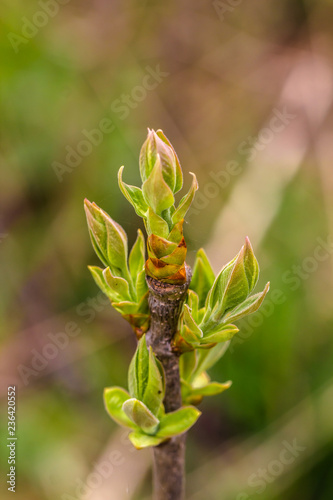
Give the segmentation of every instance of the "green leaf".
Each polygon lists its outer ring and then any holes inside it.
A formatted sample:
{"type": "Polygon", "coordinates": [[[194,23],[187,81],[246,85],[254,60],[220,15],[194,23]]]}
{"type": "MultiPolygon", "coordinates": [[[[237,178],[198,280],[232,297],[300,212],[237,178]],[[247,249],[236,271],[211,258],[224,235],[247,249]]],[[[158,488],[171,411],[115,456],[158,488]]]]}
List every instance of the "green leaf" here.
{"type": "Polygon", "coordinates": [[[223,300],[224,292],[228,284],[228,282],[238,256],[237,256],[225,265],[215,279],[214,283],[207,296],[206,303],[206,312],[205,319],[210,318],[212,311],[217,309],[223,300]]]}
{"type": "Polygon", "coordinates": [[[224,314],[236,307],[244,301],[252,290],[257,281],[259,273],[259,267],[248,238],[236,257],[223,268],[217,277],[207,297],[206,306],[206,313],[204,319],[206,326],[206,330],[209,327],[214,327],[214,323],[219,322],[224,314]]]}
{"type": "Polygon", "coordinates": [[[230,345],[230,341],[226,341],[226,342],[218,344],[210,349],[201,349],[197,351],[197,364],[190,380],[192,380],[203,372],[205,372],[213,366],[214,366],[217,361],[222,357],[230,345]]]}
{"type": "Polygon", "coordinates": [[[151,347],[147,350],[145,335],[143,335],[138,344],[136,352],[131,362],[129,370],[129,391],[132,397],[140,400],[146,405],[153,414],[157,414],[164,398],[165,389],[164,384],[164,374],[163,369],[154,354],[151,347]]]}
{"type": "Polygon", "coordinates": [[[143,270],[138,274],[136,284],[136,292],[137,300],[139,303],[146,294],[148,290],[148,286],[146,280],[146,275],[145,270],[143,270]]]}
{"type": "Polygon", "coordinates": [[[144,403],[134,398],[125,401],[122,408],[124,412],[131,421],[139,427],[145,432],[149,434],[155,434],[157,429],[159,425],[159,421],[147,407],[144,403]]]}
{"type": "Polygon", "coordinates": [[[200,345],[201,339],[197,337],[194,333],[185,326],[183,326],[183,327],[181,330],[181,336],[190,346],[195,347],[199,347],[200,345]]]}
{"type": "Polygon", "coordinates": [[[205,336],[201,339],[201,343],[204,344],[216,343],[223,342],[230,340],[239,330],[235,325],[229,325],[229,324],[218,330],[214,331],[205,336]]]}
{"type": "Polygon", "coordinates": [[[249,285],[249,291],[251,292],[254,288],[258,280],[259,274],[259,267],[257,259],[255,257],[250,241],[248,237],[245,238],[244,253],[244,266],[246,275],[249,285]]]}
{"type": "Polygon", "coordinates": [[[143,194],[146,202],[152,209],[155,213],[159,215],[165,210],[173,205],[174,201],[174,197],[172,192],[170,188],[165,181],[162,174],[162,167],[160,159],[158,155],[153,169],[150,174],[148,178],[144,183],[142,187],[143,194]]]}
{"type": "Polygon", "coordinates": [[[161,131],[160,129],[156,131],[157,136],[162,139],[163,142],[169,146],[172,151],[174,157],[175,169],[175,184],[173,190],[174,193],[178,192],[182,187],[183,183],[183,177],[181,168],[179,160],[177,155],[173,147],[170,142],[164,134],[162,130],[161,131]]]}
{"type": "Polygon", "coordinates": [[[193,318],[190,312],[189,306],[185,303],[184,305],[183,314],[184,312],[183,319],[184,323],[193,334],[199,339],[203,336],[203,332],[202,331],[196,323],[193,318]]]}
{"type": "Polygon", "coordinates": [[[147,210],[148,210],[148,206],[145,200],[141,189],[135,186],[129,185],[122,181],[122,174],[124,167],[122,166],[118,172],[118,181],[119,187],[125,197],[132,205],[139,216],[145,218],[147,210]]]}
{"type": "Polygon", "coordinates": [[[111,301],[117,300],[118,296],[106,283],[103,275],[103,271],[100,267],[96,266],[88,266],[88,268],[91,273],[94,280],[97,285],[106,296],[110,298],[111,301]]]}
{"type": "Polygon", "coordinates": [[[154,234],[163,238],[167,238],[167,237],[169,233],[169,228],[168,224],[163,218],[158,215],[149,207],[148,209],[147,216],[147,229],[148,235],[154,234]]]}
{"type": "Polygon", "coordinates": [[[127,417],[122,408],[123,404],[129,399],[130,395],[123,389],[119,387],[112,387],[104,389],[104,402],[106,410],[112,419],[117,423],[123,426],[135,429],[138,427],[127,417]]]}
{"type": "Polygon", "coordinates": [[[156,131],[148,129],[148,133],[147,138],[141,149],[139,158],[140,174],[143,182],[145,182],[149,177],[159,157],[161,162],[163,178],[173,192],[177,192],[182,187],[182,173],[177,156],[172,146],[161,130],[156,131]]]}
{"type": "Polygon", "coordinates": [[[197,363],[197,361],[200,351],[194,350],[192,351],[186,352],[180,356],[179,362],[180,368],[180,374],[182,379],[186,381],[191,379],[192,374],[195,370],[197,363]]]}
{"type": "Polygon", "coordinates": [[[173,224],[175,224],[180,221],[184,218],[193,200],[195,193],[198,188],[198,185],[196,177],[194,173],[190,172],[190,173],[193,177],[192,182],[192,184],[188,193],[181,199],[177,208],[173,214],[172,216],[172,220],[173,224]]]}
{"type": "Polygon", "coordinates": [[[138,304],[133,302],[127,301],[123,301],[119,302],[113,302],[112,305],[115,310],[119,312],[123,315],[133,315],[137,313],[138,308],[138,304]]]}
{"type": "Polygon", "coordinates": [[[194,319],[196,318],[198,313],[199,307],[199,297],[196,292],[192,291],[194,290],[189,289],[187,293],[187,303],[190,309],[191,309],[191,313],[194,319]]]}
{"type": "Polygon", "coordinates": [[[108,266],[103,272],[103,276],[106,283],[110,288],[113,292],[119,298],[118,301],[125,301],[131,299],[131,295],[130,295],[128,282],[123,278],[113,276],[108,266]]]}
{"type": "Polygon", "coordinates": [[[191,428],[195,423],[201,414],[201,412],[196,408],[191,406],[187,406],[175,411],[170,413],[166,413],[160,422],[160,425],[157,434],[158,437],[162,437],[169,438],[173,436],[181,434],[185,432],[191,428]]]}
{"type": "MultiPolygon", "coordinates": [[[[182,220],[175,224],[167,237],[167,240],[178,245],[181,241],[183,237],[183,228],[184,220],[182,220]]],[[[173,208],[172,206],[171,209],[173,208]]]]}
{"type": "Polygon", "coordinates": [[[107,252],[103,253],[97,242],[97,241],[92,231],[89,228],[89,233],[92,245],[95,252],[97,256],[100,260],[105,266],[108,266],[109,264],[107,260],[107,252]]]}
{"type": "Polygon", "coordinates": [[[158,139],[154,130],[150,130],[148,127],[148,132],[147,137],[141,148],[139,158],[139,163],[140,175],[143,183],[147,180],[150,174],[154,167],[157,157],[158,150],[157,149],[156,138],[158,139]]]}
{"type": "Polygon", "coordinates": [[[257,311],[261,305],[268,291],[269,291],[270,283],[268,282],[265,287],[263,291],[252,296],[247,299],[237,307],[228,313],[223,318],[224,322],[233,322],[245,316],[257,311]]]}
{"type": "Polygon", "coordinates": [[[144,396],[145,389],[147,385],[149,374],[149,354],[146,343],[145,335],[139,340],[136,351],[129,366],[128,379],[129,392],[132,398],[138,399],[142,401],[144,396]]]}
{"type": "Polygon", "coordinates": [[[213,396],[221,393],[228,389],[232,384],[231,380],[225,383],[212,382],[202,387],[192,389],[190,394],[190,398],[192,396],[213,396]]]}
{"type": "Polygon", "coordinates": [[[160,368],[157,363],[153,352],[151,346],[149,349],[149,370],[147,383],[142,400],[149,409],[156,415],[161,405],[164,398],[164,393],[165,389],[163,383],[163,378],[161,375],[160,368]]]}
{"type": "Polygon", "coordinates": [[[95,203],[91,203],[89,200],[85,199],[84,202],[84,207],[86,215],[89,232],[91,238],[92,244],[98,256],[103,263],[103,264],[108,265],[107,246],[107,233],[103,218],[100,212],[99,208],[95,203]]]}
{"type": "Polygon", "coordinates": [[[136,240],[131,250],[129,257],[129,267],[132,278],[134,284],[136,284],[139,273],[144,270],[145,258],[145,243],[143,235],[140,229],[138,229],[138,235],[136,240]]]}
{"type": "Polygon", "coordinates": [[[155,436],[151,436],[139,431],[134,431],[136,432],[131,432],[128,437],[136,449],[140,450],[149,447],[156,446],[160,444],[164,441],[165,441],[165,438],[155,436]]]}
{"type": "Polygon", "coordinates": [[[192,279],[190,285],[190,289],[194,290],[197,294],[199,298],[199,308],[202,308],[204,306],[208,293],[212,286],[215,280],[215,276],[210,263],[202,247],[197,253],[195,263],[193,269],[193,274],[192,279]]]}

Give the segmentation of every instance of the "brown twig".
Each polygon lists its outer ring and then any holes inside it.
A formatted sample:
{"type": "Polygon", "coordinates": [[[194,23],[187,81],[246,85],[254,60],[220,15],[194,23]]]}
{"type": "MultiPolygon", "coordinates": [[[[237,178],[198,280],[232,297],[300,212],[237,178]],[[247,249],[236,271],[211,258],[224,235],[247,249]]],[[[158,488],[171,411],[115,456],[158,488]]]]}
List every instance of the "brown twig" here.
{"type": "MultiPolygon", "coordinates": [[[[150,328],[146,336],[148,346],[152,346],[154,352],[164,367],[166,384],[164,404],[166,413],[177,410],[182,405],[179,369],[179,355],[172,350],[172,339],[177,331],[179,318],[184,300],[191,280],[191,269],[186,265],[186,283],[182,285],[176,285],[165,283],[147,276],[147,281],[149,289],[149,304],[151,316],[150,328]]],[[[185,461],[185,434],[171,438],[166,442],[154,448],[153,452],[154,460],[153,472],[154,476],[154,500],[182,500],[184,492],[185,475],[184,471],[185,461]]]]}

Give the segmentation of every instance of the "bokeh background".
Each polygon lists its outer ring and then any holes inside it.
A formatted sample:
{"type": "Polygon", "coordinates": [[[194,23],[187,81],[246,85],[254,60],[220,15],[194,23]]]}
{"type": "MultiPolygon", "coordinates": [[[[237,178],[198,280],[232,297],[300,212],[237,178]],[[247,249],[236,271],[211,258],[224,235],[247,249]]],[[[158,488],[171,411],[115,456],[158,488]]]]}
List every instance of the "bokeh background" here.
{"type": "Polygon", "coordinates": [[[333,496],[332,254],[333,248],[332,100],[333,96],[333,5],[330,0],[176,1],[169,2],[46,0],[39,1],[3,0],[1,22],[1,122],[0,219],[1,409],[1,498],[7,498],[6,403],[7,385],[17,385],[17,500],[146,500],[150,498],[150,451],[134,451],[126,440],[126,433],[112,422],[103,409],[102,392],[105,386],[125,384],[128,364],[136,345],[128,324],[109,307],[87,271],[87,264],[99,264],[89,241],[83,209],[84,196],[97,203],[125,228],[132,244],[140,221],[117,187],[116,172],[125,164],[125,182],[139,184],[138,155],[148,128],[162,128],[177,150],[185,175],[185,187],[190,184],[189,170],[197,173],[200,189],[185,228],[190,265],[197,249],[204,245],[216,272],[237,253],[248,234],[262,268],[258,290],[270,279],[272,289],[262,310],[241,323],[241,332],[211,374],[215,380],[233,380],[232,388],[221,396],[206,398],[200,406],[204,413],[188,437],[188,500],[309,499],[331,500],[333,496]]]}

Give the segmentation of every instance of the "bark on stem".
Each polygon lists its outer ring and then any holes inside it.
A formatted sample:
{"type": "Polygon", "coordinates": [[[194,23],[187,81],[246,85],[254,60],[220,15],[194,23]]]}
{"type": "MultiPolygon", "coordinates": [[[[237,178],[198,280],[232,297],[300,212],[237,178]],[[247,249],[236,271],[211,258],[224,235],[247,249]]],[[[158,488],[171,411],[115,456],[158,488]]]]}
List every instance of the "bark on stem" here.
{"type": "MultiPolygon", "coordinates": [[[[173,352],[171,343],[174,336],[177,331],[180,312],[191,280],[191,269],[186,265],[187,282],[182,285],[175,285],[164,283],[147,276],[147,281],[149,289],[149,304],[151,316],[150,328],[146,335],[147,345],[151,345],[155,354],[161,362],[164,368],[166,381],[166,390],[164,404],[166,412],[173,412],[182,406],[179,370],[179,357],[177,353],[173,352]]],[[[184,495],[185,475],[184,471],[185,465],[185,434],[175,437],[153,449],[154,463],[153,470],[154,480],[154,500],[182,500],[184,495]]]]}

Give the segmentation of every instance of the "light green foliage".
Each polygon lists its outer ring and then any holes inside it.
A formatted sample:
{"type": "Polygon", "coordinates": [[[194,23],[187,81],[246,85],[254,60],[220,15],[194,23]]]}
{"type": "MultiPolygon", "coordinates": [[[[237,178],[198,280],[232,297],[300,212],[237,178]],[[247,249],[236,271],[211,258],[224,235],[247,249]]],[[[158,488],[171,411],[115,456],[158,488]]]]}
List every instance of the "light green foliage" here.
{"type": "Polygon", "coordinates": [[[185,260],[186,256],[186,245],[183,236],[183,224],[184,218],[191,205],[198,186],[196,177],[193,173],[192,184],[188,192],[180,201],[176,209],[174,194],[182,188],[183,178],[181,167],[177,156],[172,146],[161,130],[148,130],[148,136],[141,149],[139,161],[142,184],[141,188],[125,184],[122,177],[124,167],[120,168],[118,175],[119,187],[126,198],[132,205],[139,216],[143,218],[148,236],[148,258],[145,268],[148,275],[168,283],[178,284],[186,282],[185,260]]]}
{"type": "Polygon", "coordinates": [[[91,240],[97,255],[106,267],[105,269],[94,266],[88,267],[97,285],[109,298],[113,307],[130,323],[139,338],[147,329],[149,324],[148,293],[144,269],[145,257],[145,244],[142,232],[138,229],[138,236],[128,257],[128,247],[126,234],[122,227],[94,203],[85,200],[85,208],[91,240]]]}
{"type": "Polygon", "coordinates": [[[121,425],[133,430],[129,437],[134,446],[139,449],[151,446],[155,446],[172,437],[187,431],[196,422],[201,412],[192,406],[185,406],[176,411],[165,414],[163,404],[165,389],[163,369],[151,349],[147,350],[145,334],[139,342],[136,351],[129,368],[129,393],[118,387],[106,388],[104,392],[105,407],[111,418],[121,425]]]}
{"type": "Polygon", "coordinates": [[[209,348],[217,343],[229,341],[239,330],[232,322],[258,310],[269,289],[269,283],[267,283],[263,291],[249,297],[258,280],[259,274],[259,267],[248,237],[236,257],[223,268],[215,279],[209,260],[202,249],[198,252],[194,268],[193,277],[188,294],[188,298],[183,310],[180,329],[175,339],[175,344],[181,353],[198,348],[209,348]]]}
{"type": "Polygon", "coordinates": [[[118,423],[131,429],[130,439],[137,448],[157,445],[175,435],[186,432],[195,422],[201,413],[193,406],[199,404],[204,396],[212,396],[223,392],[231,386],[231,382],[220,383],[211,380],[207,372],[224,354],[232,338],[239,330],[233,323],[245,316],[258,310],[269,289],[269,282],[261,292],[251,296],[259,276],[259,266],[248,238],[238,254],[215,276],[208,258],[203,249],[198,251],[186,300],[180,315],[179,328],[173,338],[172,347],[180,355],[180,370],[182,399],[185,406],[174,412],[166,414],[163,403],[165,392],[164,370],[151,348],[147,349],[144,333],[148,330],[150,321],[146,275],[172,285],[183,284],[187,279],[185,263],[187,249],[183,233],[184,218],[193,200],[198,185],[194,173],[191,187],[176,208],[174,195],[183,187],[183,175],[178,158],[172,146],[161,130],[148,130],[148,136],[141,149],[139,163],[142,184],[141,188],[124,183],[122,177],[124,167],[120,168],[118,175],[119,187],[138,215],[143,218],[148,235],[147,244],[148,258],[145,262],[145,240],[140,230],[128,257],[127,237],[123,228],[94,203],[85,200],[85,207],[92,245],[105,268],[89,267],[95,281],[100,288],[109,298],[114,308],[130,322],[140,340],[128,372],[128,392],[118,387],[106,388],[104,395],[106,408],[111,417],[118,423]]]}

